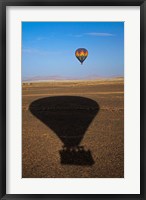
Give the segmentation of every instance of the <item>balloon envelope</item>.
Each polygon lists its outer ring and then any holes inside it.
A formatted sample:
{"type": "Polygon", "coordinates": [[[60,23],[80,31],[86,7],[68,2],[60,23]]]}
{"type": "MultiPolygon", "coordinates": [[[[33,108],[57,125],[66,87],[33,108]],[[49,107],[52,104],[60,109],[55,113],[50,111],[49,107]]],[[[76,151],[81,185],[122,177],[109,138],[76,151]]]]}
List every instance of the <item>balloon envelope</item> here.
{"type": "Polygon", "coordinates": [[[82,64],[87,57],[88,55],[88,51],[84,48],[80,48],[75,51],[75,55],[77,58],[81,63],[82,64]]]}

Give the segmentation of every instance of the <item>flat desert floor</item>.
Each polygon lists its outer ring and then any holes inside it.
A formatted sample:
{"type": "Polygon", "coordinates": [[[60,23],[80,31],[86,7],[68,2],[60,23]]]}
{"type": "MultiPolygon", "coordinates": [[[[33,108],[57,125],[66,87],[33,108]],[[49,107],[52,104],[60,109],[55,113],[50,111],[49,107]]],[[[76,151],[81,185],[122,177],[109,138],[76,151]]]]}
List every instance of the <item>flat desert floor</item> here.
{"type": "Polygon", "coordinates": [[[88,81],[53,81],[45,82],[23,83],[22,88],[22,161],[22,177],[25,178],[124,178],[124,81],[121,77],[116,79],[88,81]]]}

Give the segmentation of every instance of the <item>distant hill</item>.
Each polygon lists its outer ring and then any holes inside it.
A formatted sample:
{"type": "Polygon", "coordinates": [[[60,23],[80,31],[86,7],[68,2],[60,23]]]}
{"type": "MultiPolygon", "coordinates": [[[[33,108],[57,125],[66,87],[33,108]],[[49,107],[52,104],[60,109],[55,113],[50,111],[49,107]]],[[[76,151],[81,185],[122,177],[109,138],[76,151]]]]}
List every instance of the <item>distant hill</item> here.
{"type": "Polygon", "coordinates": [[[91,75],[83,77],[77,77],[61,76],[56,75],[52,76],[39,76],[29,77],[25,77],[23,78],[23,82],[33,82],[48,81],[59,81],[63,80],[61,81],[66,80],[93,80],[100,79],[115,78],[122,78],[124,77],[118,76],[104,77],[96,75],[91,75]]]}

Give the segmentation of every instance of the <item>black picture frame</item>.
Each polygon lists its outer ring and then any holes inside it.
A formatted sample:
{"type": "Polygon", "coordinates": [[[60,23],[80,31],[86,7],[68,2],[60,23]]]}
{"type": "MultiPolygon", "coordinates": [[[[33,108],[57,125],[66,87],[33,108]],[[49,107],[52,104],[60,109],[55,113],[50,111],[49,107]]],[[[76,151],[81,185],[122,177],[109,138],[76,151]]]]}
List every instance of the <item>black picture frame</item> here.
{"type": "Polygon", "coordinates": [[[84,199],[92,199],[92,198],[105,200],[108,199],[115,199],[120,200],[124,199],[126,200],[130,199],[141,200],[146,200],[146,139],[146,126],[145,128],[146,120],[146,108],[145,104],[146,98],[146,72],[145,68],[146,62],[146,4],[145,0],[44,0],[40,1],[36,0],[6,0],[4,1],[0,0],[0,53],[1,57],[0,62],[1,60],[0,69],[0,195],[1,199],[29,199],[27,200],[36,199],[77,199],[75,200],[84,199]],[[6,121],[6,7],[8,6],[140,6],[140,86],[140,120],[141,118],[140,125],[140,185],[140,194],[92,194],[94,195],[88,194],[48,194],[50,195],[42,194],[37,195],[35,194],[20,194],[22,195],[14,194],[6,194],[6,183],[7,185],[6,178],[6,130],[7,126],[6,121]]]}

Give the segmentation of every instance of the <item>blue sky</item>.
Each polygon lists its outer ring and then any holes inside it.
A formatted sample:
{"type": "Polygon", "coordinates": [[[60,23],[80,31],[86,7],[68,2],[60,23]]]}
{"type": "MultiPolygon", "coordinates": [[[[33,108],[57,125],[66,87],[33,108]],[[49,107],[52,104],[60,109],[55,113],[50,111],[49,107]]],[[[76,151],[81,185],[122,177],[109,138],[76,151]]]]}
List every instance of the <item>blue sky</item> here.
{"type": "Polygon", "coordinates": [[[50,76],[71,77],[80,79],[92,76],[103,77],[124,76],[124,22],[22,22],[22,75],[23,79],[30,77],[41,76],[39,77],[50,76]],[[75,51],[79,48],[86,48],[88,51],[88,56],[82,66],[75,56],[75,51]]]}

